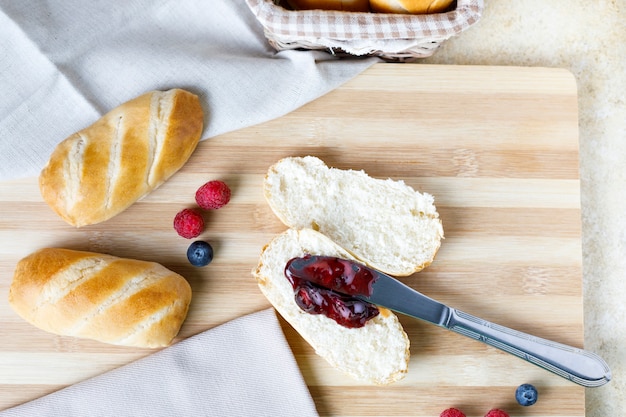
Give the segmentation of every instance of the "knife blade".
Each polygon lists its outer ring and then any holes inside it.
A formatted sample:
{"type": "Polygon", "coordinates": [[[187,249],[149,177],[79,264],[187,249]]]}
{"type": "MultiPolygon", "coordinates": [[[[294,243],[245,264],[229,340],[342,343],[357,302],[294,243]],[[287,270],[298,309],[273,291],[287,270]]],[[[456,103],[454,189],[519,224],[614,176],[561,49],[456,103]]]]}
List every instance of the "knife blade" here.
{"type": "Polygon", "coordinates": [[[290,261],[287,267],[291,274],[298,274],[301,279],[308,279],[319,285],[324,285],[333,290],[388,309],[406,315],[419,319],[481,342],[518,357],[584,387],[600,387],[611,380],[611,372],[609,366],[600,356],[588,351],[514,330],[488,321],[448,306],[421,293],[385,273],[353,261],[332,257],[309,255],[303,258],[296,258],[290,261]],[[327,265],[332,263],[334,270],[310,267],[317,265],[327,265]],[[302,273],[308,269],[309,277],[302,273]],[[312,271],[319,277],[310,276],[312,271]],[[364,283],[357,280],[368,280],[364,283]]]}

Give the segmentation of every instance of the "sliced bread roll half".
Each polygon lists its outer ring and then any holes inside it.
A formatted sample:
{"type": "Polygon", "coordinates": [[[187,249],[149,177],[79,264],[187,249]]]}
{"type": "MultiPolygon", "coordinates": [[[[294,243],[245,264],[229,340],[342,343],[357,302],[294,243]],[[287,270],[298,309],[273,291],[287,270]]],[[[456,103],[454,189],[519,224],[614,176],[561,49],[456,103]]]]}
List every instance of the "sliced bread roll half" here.
{"type": "Polygon", "coordinates": [[[315,315],[304,312],[294,301],[294,291],[284,272],[286,264],[290,259],[310,254],[333,256],[356,260],[353,256],[322,234],[310,229],[289,229],[272,239],[264,248],[257,267],[253,272],[261,291],[286,321],[314,348],[317,353],[334,367],[361,381],[381,385],[392,383],[404,377],[407,371],[409,356],[409,340],[396,315],[384,308],[379,308],[380,313],[360,328],[348,328],[323,315],[315,315]]]}
{"type": "Polygon", "coordinates": [[[278,218],[289,227],[298,229],[309,228],[319,231],[360,259],[365,260],[370,266],[395,276],[407,276],[428,266],[434,259],[443,238],[443,228],[431,194],[417,192],[402,181],[372,178],[362,171],[329,168],[322,160],[313,156],[284,158],[269,168],[264,181],[265,198],[278,218]]]}

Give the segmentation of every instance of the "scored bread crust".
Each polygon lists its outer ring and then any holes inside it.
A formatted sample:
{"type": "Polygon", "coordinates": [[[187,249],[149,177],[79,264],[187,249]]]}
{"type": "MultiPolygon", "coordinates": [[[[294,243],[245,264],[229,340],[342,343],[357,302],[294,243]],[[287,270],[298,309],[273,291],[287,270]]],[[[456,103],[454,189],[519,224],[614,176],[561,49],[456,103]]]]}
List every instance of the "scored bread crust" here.
{"type": "Polygon", "coordinates": [[[39,184],[42,198],[61,218],[71,225],[78,227],[102,222],[118,214],[159,186],[184,165],[195,149],[202,134],[204,114],[198,96],[181,89],[174,89],[166,91],[153,91],[142,95],[115,108],[90,126],[73,134],[57,145],[39,176],[39,184]]]}
{"type": "Polygon", "coordinates": [[[396,315],[385,308],[379,308],[380,314],[370,320],[362,328],[347,328],[338,324],[333,320],[323,315],[313,315],[305,312],[295,303],[293,288],[283,273],[288,260],[308,254],[334,256],[354,260],[359,260],[322,234],[310,229],[289,229],[274,238],[263,248],[258,265],[253,272],[261,291],[280,314],[315,350],[318,354],[334,367],[361,381],[381,385],[386,385],[401,379],[407,374],[409,356],[409,340],[396,315]]]}
{"type": "Polygon", "coordinates": [[[399,276],[411,275],[431,264],[439,248],[444,235],[442,225],[431,194],[417,192],[402,181],[372,178],[362,171],[329,168],[320,158],[312,156],[299,157],[288,157],[280,160],[268,169],[263,185],[265,198],[275,214],[286,226],[298,229],[310,228],[320,232],[358,258],[363,260],[373,267],[389,274],[399,276]]]}
{"type": "Polygon", "coordinates": [[[41,329],[56,334],[90,339],[117,345],[153,348],[169,345],[178,332],[186,317],[191,299],[191,287],[183,277],[156,263],[115,257],[111,255],[57,248],[43,248],[18,261],[9,293],[9,303],[16,313],[28,322],[41,329]]]}
{"type": "Polygon", "coordinates": [[[370,0],[370,5],[373,11],[380,13],[416,14],[440,13],[445,11],[450,7],[454,0],[370,0]]]}

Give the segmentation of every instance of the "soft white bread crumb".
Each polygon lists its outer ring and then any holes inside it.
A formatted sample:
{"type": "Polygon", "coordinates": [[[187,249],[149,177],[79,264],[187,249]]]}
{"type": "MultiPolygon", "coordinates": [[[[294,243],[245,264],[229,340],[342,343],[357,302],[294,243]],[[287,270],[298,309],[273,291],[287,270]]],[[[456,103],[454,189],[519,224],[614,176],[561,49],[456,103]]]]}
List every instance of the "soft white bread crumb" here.
{"type": "Polygon", "coordinates": [[[285,266],[290,259],[308,254],[335,256],[350,259],[356,259],[325,236],[311,229],[289,229],[269,242],[263,250],[257,267],[253,272],[261,291],[286,321],[315,349],[316,353],[328,361],[331,365],[361,381],[382,385],[391,383],[404,377],[407,371],[409,356],[409,340],[396,316],[389,310],[380,307],[380,314],[367,322],[365,326],[360,328],[347,328],[322,315],[312,315],[301,310],[294,301],[294,290],[284,274],[285,266]]]}
{"type": "Polygon", "coordinates": [[[443,235],[443,229],[432,196],[426,193],[420,193],[403,182],[390,179],[375,179],[360,171],[330,168],[321,160],[312,156],[284,158],[272,166],[267,172],[264,183],[264,194],[270,206],[279,219],[288,226],[298,229],[311,228],[324,234],[336,243],[375,268],[392,275],[407,276],[424,268],[432,262],[440,246],[443,235]]]}

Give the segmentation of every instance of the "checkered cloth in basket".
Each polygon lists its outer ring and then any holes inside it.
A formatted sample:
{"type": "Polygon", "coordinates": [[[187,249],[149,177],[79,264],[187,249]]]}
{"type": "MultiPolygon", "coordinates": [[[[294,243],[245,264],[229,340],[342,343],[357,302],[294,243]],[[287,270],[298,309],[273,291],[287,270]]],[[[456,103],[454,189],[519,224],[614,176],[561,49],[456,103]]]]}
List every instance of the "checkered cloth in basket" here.
{"type": "Polygon", "coordinates": [[[294,49],[320,49],[336,54],[347,54],[357,56],[378,56],[385,59],[405,61],[432,55],[442,42],[466,30],[480,19],[483,8],[483,0],[457,0],[456,5],[452,10],[444,13],[419,15],[352,12],[317,10],[294,11],[281,7],[278,0],[246,0],[247,4],[263,26],[265,34],[270,44],[277,50],[294,49]]]}

